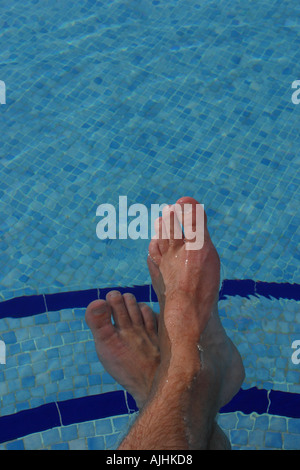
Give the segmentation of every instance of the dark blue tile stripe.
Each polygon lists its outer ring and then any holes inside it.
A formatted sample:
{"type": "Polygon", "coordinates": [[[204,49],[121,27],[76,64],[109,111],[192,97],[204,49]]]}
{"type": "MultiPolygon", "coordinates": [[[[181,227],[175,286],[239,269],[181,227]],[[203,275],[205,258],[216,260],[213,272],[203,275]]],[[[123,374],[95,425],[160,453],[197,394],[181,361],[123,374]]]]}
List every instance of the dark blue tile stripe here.
{"type": "Polygon", "coordinates": [[[12,415],[4,416],[0,418],[0,443],[12,440],[34,433],[43,431],[55,427],[60,426],[60,420],[57,407],[55,403],[49,403],[36,408],[22,411],[12,415]]]}
{"type": "MultiPolygon", "coordinates": [[[[42,431],[63,425],[67,425],[120,415],[128,414],[128,408],[131,414],[138,410],[134,400],[128,393],[126,403],[124,391],[116,391],[103,394],[90,396],[68,400],[55,403],[46,404],[36,408],[22,411],[12,415],[0,417],[0,443],[20,438],[30,434],[42,431]]],[[[269,391],[254,387],[246,390],[241,389],[231,402],[220,410],[220,413],[234,412],[238,411],[248,414],[255,412],[259,414],[267,413],[269,414],[293,418],[300,418],[300,394],[295,394],[277,391],[269,391]]]]}
{"type": "MultiPolygon", "coordinates": [[[[136,296],[137,300],[146,302],[153,301],[157,301],[156,295],[151,285],[145,285],[143,286],[119,287],[66,292],[51,294],[27,296],[18,297],[7,300],[0,303],[0,318],[10,317],[19,318],[43,313],[46,311],[56,311],[69,308],[85,308],[92,301],[98,298],[105,298],[106,293],[110,290],[117,289],[122,293],[131,292],[136,296]]],[[[249,297],[250,295],[270,298],[281,299],[300,300],[300,284],[278,283],[272,283],[249,280],[224,280],[220,291],[219,298],[221,300],[225,299],[229,296],[236,296],[249,297]]]]}
{"type": "Polygon", "coordinates": [[[268,394],[267,390],[254,388],[243,390],[245,389],[241,389],[237,395],[225,406],[219,411],[222,413],[226,413],[230,412],[241,411],[246,414],[251,414],[249,413],[255,412],[259,414],[263,414],[267,411],[269,402],[268,399],[268,394]]]}
{"type": "Polygon", "coordinates": [[[241,389],[237,395],[225,406],[219,411],[222,413],[240,411],[246,414],[250,414],[254,412],[261,414],[265,413],[292,418],[300,418],[300,394],[272,390],[268,391],[264,389],[259,389],[254,387],[249,389],[241,389]]]}
{"type": "Polygon", "coordinates": [[[283,416],[287,417],[300,418],[300,394],[287,393],[279,391],[275,391],[271,390],[269,397],[270,402],[270,406],[268,412],[270,414],[283,416]]]}
{"type": "Polygon", "coordinates": [[[128,409],[126,404],[124,391],[117,391],[96,395],[90,396],[58,402],[58,406],[60,413],[63,426],[67,425],[88,421],[119,415],[128,414],[128,409]]]}
{"type": "Polygon", "coordinates": [[[300,299],[300,284],[281,283],[246,280],[224,280],[220,291],[219,300],[224,299],[228,296],[236,296],[249,297],[250,295],[255,296],[263,296],[269,298],[280,299],[280,298],[299,301],[300,299]]]}

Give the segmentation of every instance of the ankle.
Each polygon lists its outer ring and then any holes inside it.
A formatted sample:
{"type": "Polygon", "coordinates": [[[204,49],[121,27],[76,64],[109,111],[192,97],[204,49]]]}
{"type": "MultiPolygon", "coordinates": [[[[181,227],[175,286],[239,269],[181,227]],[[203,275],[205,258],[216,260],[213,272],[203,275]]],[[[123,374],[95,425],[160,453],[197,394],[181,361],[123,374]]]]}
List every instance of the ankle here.
{"type": "Polygon", "coordinates": [[[213,305],[210,303],[201,304],[201,308],[199,308],[199,304],[193,299],[187,298],[181,301],[175,298],[176,297],[166,300],[164,314],[164,321],[170,343],[174,348],[174,354],[178,348],[187,349],[192,345],[197,345],[202,334],[212,313],[213,305]],[[182,309],[181,305],[184,305],[184,309],[182,309]]]}
{"type": "Polygon", "coordinates": [[[168,362],[162,362],[157,371],[153,385],[154,390],[164,390],[164,393],[176,394],[178,397],[190,389],[195,380],[201,371],[201,363],[199,357],[199,352],[195,345],[193,352],[185,349],[178,348],[175,354],[172,354],[168,362]]]}

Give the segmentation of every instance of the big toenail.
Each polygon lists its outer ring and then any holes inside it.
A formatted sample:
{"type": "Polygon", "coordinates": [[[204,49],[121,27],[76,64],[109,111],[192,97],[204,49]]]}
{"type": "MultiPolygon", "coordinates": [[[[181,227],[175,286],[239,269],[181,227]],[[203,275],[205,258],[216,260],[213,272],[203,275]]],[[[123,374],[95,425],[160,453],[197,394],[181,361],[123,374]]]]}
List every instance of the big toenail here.
{"type": "Polygon", "coordinates": [[[100,306],[99,306],[96,308],[92,310],[92,313],[97,316],[98,315],[100,315],[106,312],[107,308],[105,304],[104,304],[100,306]]]}

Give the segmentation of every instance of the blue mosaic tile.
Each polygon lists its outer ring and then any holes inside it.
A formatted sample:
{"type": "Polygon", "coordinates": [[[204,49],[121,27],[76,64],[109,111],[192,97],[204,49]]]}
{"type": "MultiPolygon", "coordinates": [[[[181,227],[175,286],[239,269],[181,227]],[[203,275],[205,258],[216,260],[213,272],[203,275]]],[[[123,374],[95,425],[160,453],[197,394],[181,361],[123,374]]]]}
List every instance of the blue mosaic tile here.
{"type": "Polygon", "coordinates": [[[116,449],[118,446],[120,442],[121,433],[119,432],[106,436],[105,435],[105,439],[106,449],[116,449]]]}
{"type": "Polygon", "coordinates": [[[112,428],[111,421],[108,419],[101,419],[103,420],[98,420],[96,423],[96,430],[97,434],[102,435],[111,434],[112,432],[112,428]]]}
{"type": "Polygon", "coordinates": [[[51,446],[51,450],[69,450],[69,447],[67,442],[65,443],[61,443],[55,444],[51,446]]]}
{"type": "Polygon", "coordinates": [[[299,434],[300,428],[300,419],[289,419],[288,422],[288,430],[290,433],[299,434]]]}
{"type": "Polygon", "coordinates": [[[7,344],[15,343],[17,340],[14,332],[12,330],[11,332],[3,333],[2,335],[3,341],[7,344]]]}
{"type": "Polygon", "coordinates": [[[255,449],[262,449],[264,446],[265,432],[261,430],[254,430],[256,431],[249,434],[249,441],[248,441],[250,448],[255,449]]]}
{"type": "Polygon", "coordinates": [[[97,437],[91,437],[87,439],[88,450],[103,450],[106,448],[105,445],[104,438],[101,436],[97,437]]]}
{"type": "Polygon", "coordinates": [[[286,432],[287,430],[287,420],[284,418],[272,416],[270,419],[270,426],[272,430],[280,431],[282,432],[286,432]]]}
{"type": "Polygon", "coordinates": [[[38,450],[42,448],[43,446],[42,442],[42,438],[40,434],[31,434],[27,436],[25,436],[23,440],[25,449],[34,450],[38,450]]]}
{"type": "Polygon", "coordinates": [[[8,443],[6,448],[8,449],[6,450],[24,450],[24,445],[22,441],[13,441],[15,442],[8,443]]]}
{"type": "Polygon", "coordinates": [[[239,445],[239,446],[243,445],[247,445],[248,441],[248,432],[245,430],[231,430],[230,433],[230,441],[233,446],[235,445],[239,445]]]}
{"type": "Polygon", "coordinates": [[[299,434],[284,434],[283,437],[283,441],[284,449],[287,450],[299,450],[300,446],[300,439],[299,434]]]}
{"type": "Polygon", "coordinates": [[[282,437],[281,433],[271,432],[267,432],[265,438],[265,444],[267,448],[280,449],[282,446],[282,437]]]}

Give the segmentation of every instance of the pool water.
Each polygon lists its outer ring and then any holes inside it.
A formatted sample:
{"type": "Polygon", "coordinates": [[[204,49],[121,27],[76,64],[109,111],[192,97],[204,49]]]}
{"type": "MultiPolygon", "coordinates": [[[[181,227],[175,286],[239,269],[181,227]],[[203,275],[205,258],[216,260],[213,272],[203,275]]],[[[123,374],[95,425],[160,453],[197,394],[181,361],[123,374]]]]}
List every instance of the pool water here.
{"type": "Polygon", "coordinates": [[[300,108],[291,85],[299,79],[300,41],[300,7],[295,2],[266,0],[262,2],[173,0],[57,2],[15,0],[11,5],[0,3],[1,44],[0,79],[5,84],[6,102],[0,105],[1,140],[0,145],[0,240],[1,260],[0,283],[0,340],[5,347],[6,363],[0,365],[0,449],[114,449],[137,415],[133,400],[99,364],[90,332],[84,320],[85,306],[93,299],[103,297],[110,287],[129,288],[140,300],[158,308],[146,264],[149,240],[115,239],[100,240],[96,235],[98,205],[105,203],[118,207],[119,196],[127,196],[129,205],[173,203],[183,195],[191,195],[206,206],[210,233],[221,257],[223,282],[219,305],[223,324],[242,354],[247,375],[241,392],[231,405],[220,413],[219,423],[230,438],[233,449],[300,449],[300,364],[292,362],[292,342],[300,340],[299,313],[300,287],[299,217],[300,108]]]}

